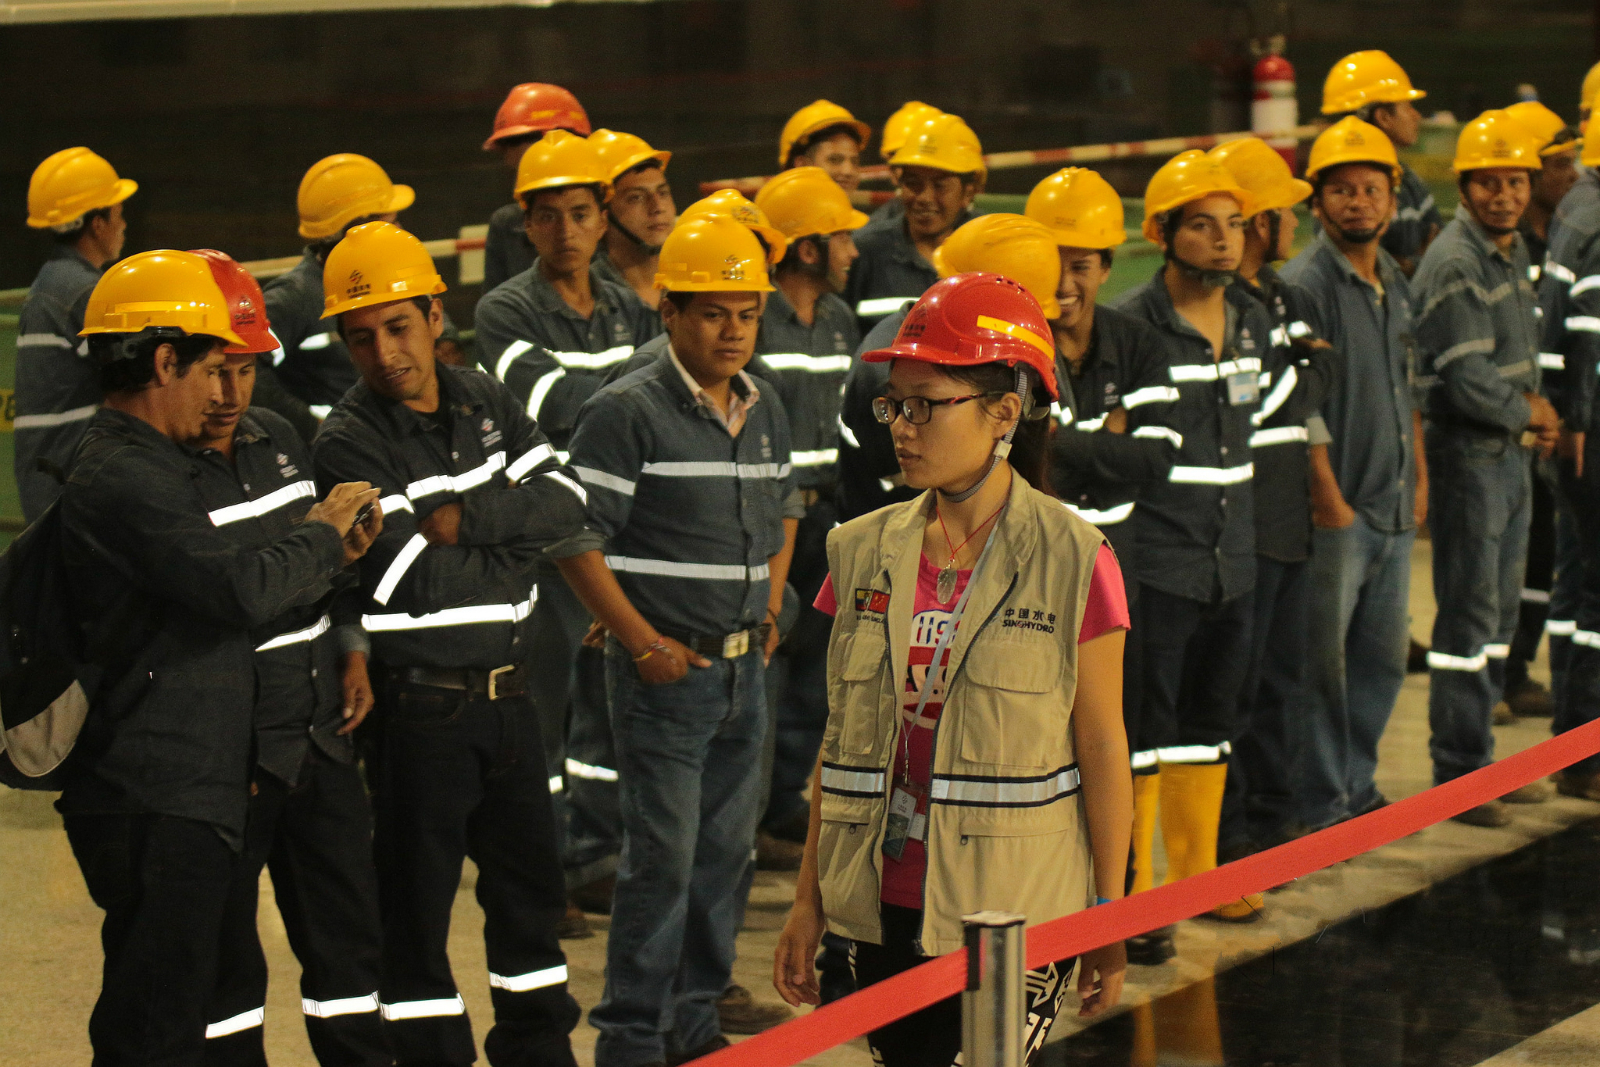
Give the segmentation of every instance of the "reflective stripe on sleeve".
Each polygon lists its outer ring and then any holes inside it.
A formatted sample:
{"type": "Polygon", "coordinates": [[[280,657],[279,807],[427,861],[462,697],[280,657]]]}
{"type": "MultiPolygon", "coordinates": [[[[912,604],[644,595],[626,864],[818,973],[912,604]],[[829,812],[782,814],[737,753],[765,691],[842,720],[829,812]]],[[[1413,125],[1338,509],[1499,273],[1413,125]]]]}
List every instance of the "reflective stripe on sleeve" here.
{"type": "Polygon", "coordinates": [[[1239,359],[1210,364],[1192,364],[1176,365],[1169,368],[1169,376],[1173,382],[1199,382],[1216,381],[1236,373],[1249,372],[1259,373],[1262,368],[1258,357],[1245,357],[1239,359]]]}
{"type": "Polygon", "coordinates": [[[1547,261],[1544,268],[1545,272],[1570,285],[1577,280],[1573,271],[1561,264],[1553,261],[1547,261]]]}
{"type": "Polygon", "coordinates": [[[508,345],[497,362],[494,371],[495,377],[503,381],[506,373],[510,366],[519,356],[535,347],[532,343],[524,340],[518,340],[508,345]]]}
{"type": "Polygon", "coordinates": [[[543,475],[573,492],[586,507],[587,504],[587,493],[583,487],[559,470],[552,470],[543,475]]]}
{"type": "Polygon", "coordinates": [[[427,540],[420,532],[410,538],[391,562],[380,581],[373,595],[373,599],[380,604],[387,605],[401,579],[413,563],[428,546],[427,540]]]}
{"type": "Polygon", "coordinates": [[[619,774],[617,770],[609,768],[587,764],[568,757],[565,761],[564,765],[566,773],[574,777],[589,780],[609,782],[618,782],[619,774]]]}
{"type": "Polygon", "coordinates": [[[1216,746],[1194,745],[1166,747],[1156,750],[1159,761],[1163,763],[1186,764],[1202,764],[1219,762],[1231,753],[1231,745],[1228,741],[1216,746]]]}
{"type": "Polygon", "coordinates": [[[598,353],[578,352],[566,352],[547,350],[560,366],[569,369],[595,370],[607,368],[625,360],[632,355],[634,348],[626,345],[610,348],[598,353]]]}
{"type": "Polygon", "coordinates": [[[303,351],[323,349],[329,347],[335,337],[329,331],[309,336],[302,341],[298,347],[303,351]]]}
{"type": "Polygon", "coordinates": [[[566,982],[568,978],[568,967],[564,964],[513,976],[504,976],[489,972],[489,983],[492,988],[498,988],[513,992],[524,992],[556,985],[566,982]]]}
{"type": "Polygon", "coordinates": [[[208,1024],[205,1030],[205,1038],[209,1040],[227,1036],[264,1025],[265,1010],[263,1006],[214,1023],[208,1024]]]}
{"type": "Polygon", "coordinates": [[[1562,353],[1538,352],[1538,364],[1543,370],[1565,370],[1565,357],[1562,353]]]}
{"type": "Polygon", "coordinates": [[[1161,385],[1142,388],[1127,394],[1122,398],[1122,406],[1126,409],[1130,410],[1148,403],[1165,402],[1176,402],[1180,397],[1178,390],[1170,386],[1161,385]]]}
{"type": "Polygon", "coordinates": [[[378,504],[385,515],[400,511],[415,512],[410,499],[400,493],[379,498],[378,504]]]}
{"type": "Polygon", "coordinates": [[[1576,623],[1572,620],[1547,619],[1545,626],[1545,632],[1552,637],[1572,637],[1576,630],[1576,623]]]}
{"type": "Polygon", "coordinates": [[[472,488],[485,483],[497,472],[505,467],[506,457],[504,451],[493,453],[481,466],[457,475],[439,475],[421,479],[408,485],[405,495],[413,501],[435,493],[446,492],[460,494],[472,488]]]}
{"type": "Polygon", "coordinates": [[[1195,466],[1173,466],[1168,480],[1173,483],[1219,485],[1237,484],[1250,480],[1253,476],[1253,462],[1230,468],[1222,468],[1195,466]]]}
{"type": "Polygon", "coordinates": [[[1569,291],[1569,295],[1575,297],[1582,293],[1593,289],[1600,288],[1600,275],[1588,275],[1574,282],[1569,291]]]}
{"type": "Polygon", "coordinates": [[[706,580],[756,581],[768,578],[770,573],[768,564],[751,567],[732,565],[693,563],[607,555],[605,559],[606,564],[615,572],[706,580]]]}
{"type": "Polygon", "coordinates": [[[308,409],[313,416],[320,420],[326,419],[331,413],[332,409],[332,405],[319,405],[313,404],[308,406],[308,409]]]}
{"type": "Polygon", "coordinates": [[[209,512],[208,516],[215,526],[219,527],[242,520],[261,517],[296,500],[315,496],[315,483],[310,480],[302,480],[282,487],[260,498],[229,506],[209,512]]]}
{"type": "Polygon", "coordinates": [[[850,447],[859,449],[860,445],[859,440],[849,426],[846,424],[841,416],[837,419],[841,440],[850,447]]]}
{"type": "Polygon", "coordinates": [[[70,351],[75,347],[74,343],[69,339],[56,334],[46,333],[31,333],[18,336],[15,343],[17,348],[30,347],[60,347],[70,351]]]}
{"type": "Polygon", "coordinates": [[[773,370],[794,370],[809,373],[825,373],[849,371],[853,358],[849,355],[814,356],[802,353],[776,353],[760,355],[760,359],[773,370]]]}
{"type": "Polygon", "coordinates": [[[549,792],[553,795],[559,794],[563,792],[565,787],[563,778],[559,775],[548,778],[548,786],[549,792]]]}
{"type": "Polygon", "coordinates": [[[1527,603],[1539,603],[1546,604],[1550,603],[1550,592],[1547,590],[1543,590],[1532,588],[1522,588],[1520,596],[1520,601],[1527,603]]]}
{"type": "Polygon", "coordinates": [[[1183,438],[1181,434],[1169,427],[1152,425],[1139,427],[1132,433],[1131,437],[1146,439],[1163,439],[1171,442],[1175,448],[1181,449],[1183,444],[1183,438]]]}
{"type": "Polygon", "coordinates": [[[1600,317],[1588,316],[1569,316],[1564,321],[1565,328],[1570,331],[1600,333],[1600,317]]]}
{"type": "Polygon", "coordinates": [[[539,412],[550,391],[558,381],[565,377],[566,369],[558,367],[547,372],[536,380],[531,390],[526,409],[527,414],[537,422],[539,412]]]}
{"type": "Polygon", "coordinates": [[[99,410],[98,405],[88,405],[63,412],[17,416],[13,421],[13,430],[28,430],[49,428],[89,419],[99,410]]]}
{"type": "Polygon", "coordinates": [[[542,443],[530,449],[507,466],[505,473],[508,480],[513,484],[520,482],[525,476],[541,463],[554,456],[555,451],[549,443],[542,443]]]}
{"type": "Polygon", "coordinates": [[[1092,418],[1078,420],[1073,424],[1075,429],[1086,432],[1096,432],[1103,428],[1106,416],[1103,415],[1092,418]]]}
{"type": "Polygon", "coordinates": [[[380,1005],[381,1016],[387,1021],[400,1021],[421,1018],[461,1015],[465,1013],[464,1001],[457,995],[453,997],[428,1000],[405,1001],[380,1005]]]}
{"type": "Polygon", "coordinates": [[[636,483],[627,480],[600,470],[581,466],[574,466],[573,469],[585,483],[598,487],[605,488],[627,496],[633,496],[636,489],[636,483]]]}
{"type": "Polygon", "coordinates": [[[1470,657],[1456,656],[1429,650],[1426,659],[1430,669],[1472,672],[1483,670],[1486,666],[1489,658],[1483,650],[1476,655],[1470,657]]]}
{"type": "Polygon", "coordinates": [[[1600,633],[1575,628],[1571,636],[1574,643],[1585,647],[1600,649],[1600,633]]]}
{"type": "Polygon", "coordinates": [[[330,616],[324,614],[316,623],[303,629],[279,635],[258,646],[254,651],[262,652],[291,645],[313,641],[331,628],[330,616]]]}
{"type": "Polygon", "coordinates": [[[1132,501],[1103,510],[1082,508],[1063,502],[1063,506],[1079,517],[1096,526],[1112,525],[1124,521],[1132,515],[1135,506],[1132,501]]]}
{"type": "Polygon", "coordinates": [[[885,316],[898,310],[904,306],[915,302],[916,297],[897,297],[875,298],[860,301],[856,307],[856,314],[862,317],[885,316]]]}
{"type": "Polygon", "coordinates": [[[1475,354],[1492,354],[1496,347],[1495,339],[1491,338],[1479,338],[1461,342],[1451,346],[1438,355],[1434,361],[1435,370],[1439,369],[1458,359],[1475,354]]]}
{"type": "Polygon", "coordinates": [[[490,623],[517,623],[529,615],[537,599],[536,587],[528,601],[520,604],[498,604],[452,608],[433,613],[415,616],[406,613],[362,615],[360,624],[369,632],[387,632],[490,623]]]}
{"type": "Polygon", "coordinates": [[[782,479],[790,473],[792,465],[771,463],[753,464],[708,461],[673,461],[667,462],[645,463],[640,474],[668,477],[725,477],[782,479]]]}
{"type": "Polygon", "coordinates": [[[1018,808],[1042,806],[1078,793],[1080,785],[1080,771],[1075,764],[1040,776],[1017,777],[932,775],[929,799],[933,803],[973,807],[1005,807],[1018,808]]]}
{"type": "Polygon", "coordinates": [[[1295,388],[1297,381],[1297,370],[1292,364],[1285,368],[1283,375],[1271,391],[1262,401],[1259,410],[1250,416],[1252,424],[1258,426],[1280,408],[1295,388]]]}
{"type": "Polygon", "coordinates": [[[838,458],[838,449],[820,449],[808,451],[791,451],[791,462],[794,467],[812,467],[823,466],[837,462],[838,458]]]}
{"type": "Polygon", "coordinates": [[[1484,647],[1484,654],[1489,660],[1509,658],[1510,653],[1510,648],[1509,644],[1486,644],[1484,647]]]}
{"type": "Polygon", "coordinates": [[[1309,440],[1309,431],[1305,425],[1270,428],[1254,432],[1250,438],[1249,443],[1252,448],[1259,448],[1273,445],[1296,442],[1305,442],[1309,440]]]}
{"type": "Polygon", "coordinates": [[[365,996],[322,1001],[302,997],[302,1010],[305,1015],[324,1019],[353,1014],[379,1011],[379,997],[376,992],[365,996]]]}
{"type": "Polygon", "coordinates": [[[823,762],[821,766],[821,787],[822,791],[840,795],[877,798],[882,796],[886,782],[885,773],[880,769],[872,767],[852,767],[823,762]]]}

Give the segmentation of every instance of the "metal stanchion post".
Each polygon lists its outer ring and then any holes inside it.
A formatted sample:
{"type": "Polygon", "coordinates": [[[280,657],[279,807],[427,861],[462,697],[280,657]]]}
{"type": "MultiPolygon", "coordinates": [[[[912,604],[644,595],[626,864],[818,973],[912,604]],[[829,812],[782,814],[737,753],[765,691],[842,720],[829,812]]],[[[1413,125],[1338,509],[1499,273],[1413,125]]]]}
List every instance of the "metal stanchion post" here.
{"type": "Polygon", "coordinates": [[[986,911],[963,916],[965,944],[968,952],[966,988],[962,995],[963,1037],[963,1062],[966,1067],[1023,1067],[1023,1034],[1025,1022],[1024,969],[1025,947],[1024,916],[1008,912],[986,911]]]}

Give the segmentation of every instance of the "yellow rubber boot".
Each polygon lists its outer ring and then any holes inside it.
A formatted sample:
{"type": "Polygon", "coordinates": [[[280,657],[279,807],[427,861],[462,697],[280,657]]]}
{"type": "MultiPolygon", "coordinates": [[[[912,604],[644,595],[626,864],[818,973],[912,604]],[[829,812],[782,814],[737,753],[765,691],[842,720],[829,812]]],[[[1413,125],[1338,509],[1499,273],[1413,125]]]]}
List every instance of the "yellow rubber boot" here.
{"type": "Polygon", "coordinates": [[[1133,778],[1134,794],[1131,879],[1128,890],[1129,894],[1142,892],[1153,887],[1153,848],[1158,809],[1161,775],[1157,774],[1138,775],[1133,778]]]}
{"type": "MultiPolygon", "coordinates": [[[[1215,868],[1218,830],[1227,771],[1226,764],[1165,764],[1161,776],[1161,823],[1168,854],[1168,884],[1215,868]]],[[[1228,921],[1248,922],[1258,919],[1263,903],[1259,893],[1224,905],[1208,913],[1211,917],[1228,921]]]]}

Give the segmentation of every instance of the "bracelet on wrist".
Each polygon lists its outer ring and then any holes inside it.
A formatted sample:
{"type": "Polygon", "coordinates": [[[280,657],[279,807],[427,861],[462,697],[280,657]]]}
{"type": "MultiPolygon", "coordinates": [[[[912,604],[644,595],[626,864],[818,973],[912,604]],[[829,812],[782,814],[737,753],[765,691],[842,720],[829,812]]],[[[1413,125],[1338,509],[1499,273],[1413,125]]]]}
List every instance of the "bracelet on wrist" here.
{"type": "Polygon", "coordinates": [[[632,658],[636,664],[641,663],[652,654],[659,653],[670,655],[670,649],[662,639],[658,638],[641,653],[632,658]]]}
{"type": "Polygon", "coordinates": [[[1111,898],[1097,895],[1096,902],[1096,906],[1107,904],[1113,902],[1111,898]]]}

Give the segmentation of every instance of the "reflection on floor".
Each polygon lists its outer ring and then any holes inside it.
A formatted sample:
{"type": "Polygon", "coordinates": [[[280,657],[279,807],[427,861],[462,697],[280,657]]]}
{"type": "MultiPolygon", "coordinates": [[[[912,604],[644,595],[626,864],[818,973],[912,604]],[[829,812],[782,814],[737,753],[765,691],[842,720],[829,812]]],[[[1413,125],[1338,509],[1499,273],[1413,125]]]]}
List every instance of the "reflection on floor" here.
{"type": "MultiPolygon", "coordinates": [[[[1600,1002],[1600,819],[1568,829],[1388,905],[1327,928],[1317,936],[1168,994],[1048,1047],[1040,1067],[1166,1067],[1470,1067],[1600,1002]]],[[[1600,1062],[1600,1046],[1590,1045],[1588,1058],[1571,1062],[1600,1062]]]]}

